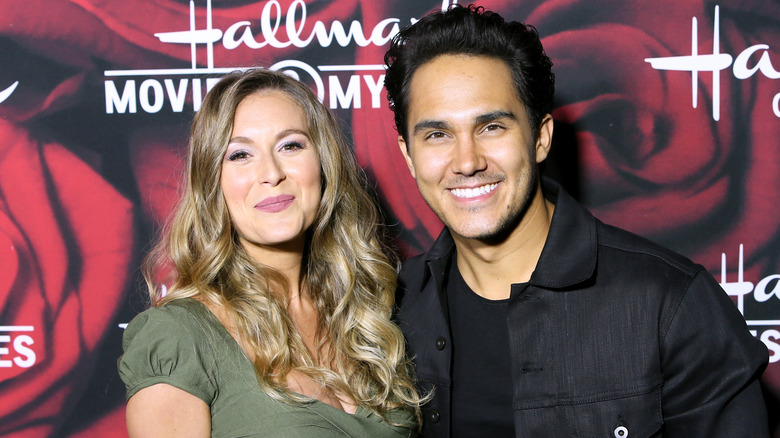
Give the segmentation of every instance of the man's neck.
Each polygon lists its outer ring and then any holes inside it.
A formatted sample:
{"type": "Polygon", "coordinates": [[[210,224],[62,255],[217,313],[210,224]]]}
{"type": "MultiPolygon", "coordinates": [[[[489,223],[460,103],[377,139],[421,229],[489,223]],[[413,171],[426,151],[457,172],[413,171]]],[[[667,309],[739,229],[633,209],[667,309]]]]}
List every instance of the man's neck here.
{"type": "Polygon", "coordinates": [[[510,298],[511,284],[527,282],[535,269],[548,235],[555,205],[545,200],[540,189],[538,189],[522,219],[508,237],[499,243],[489,243],[475,239],[466,239],[453,235],[457,250],[457,266],[464,280],[473,291],[484,298],[495,300],[510,298]]]}

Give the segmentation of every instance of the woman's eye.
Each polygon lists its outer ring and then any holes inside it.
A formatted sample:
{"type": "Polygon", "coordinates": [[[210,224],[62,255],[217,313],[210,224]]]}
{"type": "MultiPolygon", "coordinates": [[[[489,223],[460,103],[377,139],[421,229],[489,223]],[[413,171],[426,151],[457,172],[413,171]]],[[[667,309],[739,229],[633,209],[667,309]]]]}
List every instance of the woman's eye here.
{"type": "Polygon", "coordinates": [[[245,151],[237,151],[230,153],[227,160],[231,161],[243,160],[249,157],[249,154],[245,151]]]}
{"type": "Polygon", "coordinates": [[[303,149],[305,148],[303,144],[299,142],[288,142],[283,144],[282,144],[280,148],[281,151],[293,151],[303,149]]]}

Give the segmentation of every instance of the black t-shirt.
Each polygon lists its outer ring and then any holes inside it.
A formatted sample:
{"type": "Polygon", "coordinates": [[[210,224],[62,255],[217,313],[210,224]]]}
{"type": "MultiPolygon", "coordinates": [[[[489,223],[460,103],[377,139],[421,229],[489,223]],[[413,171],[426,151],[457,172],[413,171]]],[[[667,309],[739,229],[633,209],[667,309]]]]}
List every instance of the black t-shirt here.
{"type": "Polygon", "coordinates": [[[474,293],[464,281],[454,262],[449,271],[447,293],[453,351],[452,368],[452,437],[515,437],[512,404],[513,389],[511,373],[507,315],[509,300],[489,300],[474,293]]]}

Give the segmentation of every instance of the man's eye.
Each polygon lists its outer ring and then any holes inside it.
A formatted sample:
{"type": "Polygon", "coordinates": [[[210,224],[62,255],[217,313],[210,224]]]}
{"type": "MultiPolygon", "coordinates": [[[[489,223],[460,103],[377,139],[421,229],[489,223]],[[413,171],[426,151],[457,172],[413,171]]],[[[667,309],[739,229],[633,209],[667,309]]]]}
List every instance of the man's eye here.
{"type": "Polygon", "coordinates": [[[498,124],[492,123],[493,124],[489,124],[483,129],[486,131],[494,131],[502,129],[502,126],[498,124]]]}
{"type": "Polygon", "coordinates": [[[444,133],[440,131],[435,131],[430,133],[429,133],[426,138],[427,139],[440,139],[445,137],[445,133],[444,133]]]}

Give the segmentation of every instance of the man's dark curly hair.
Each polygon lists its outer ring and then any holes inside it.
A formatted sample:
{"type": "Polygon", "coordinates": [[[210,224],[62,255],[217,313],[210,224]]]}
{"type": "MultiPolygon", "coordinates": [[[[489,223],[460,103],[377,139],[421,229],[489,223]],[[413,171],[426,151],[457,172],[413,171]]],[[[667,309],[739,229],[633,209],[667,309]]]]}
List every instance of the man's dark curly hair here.
{"type": "Polygon", "coordinates": [[[473,5],[467,6],[455,5],[445,12],[437,12],[427,15],[416,23],[404,29],[395,36],[384,58],[387,68],[385,82],[389,104],[393,111],[397,131],[408,142],[408,130],[407,121],[410,83],[413,75],[419,67],[441,55],[485,56],[502,60],[511,71],[518,98],[524,103],[535,138],[543,117],[552,112],[554,91],[554,76],[551,70],[552,63],[545,53],[535,27],[514,21],[507,22],[498,14],[473,5]]]}

